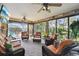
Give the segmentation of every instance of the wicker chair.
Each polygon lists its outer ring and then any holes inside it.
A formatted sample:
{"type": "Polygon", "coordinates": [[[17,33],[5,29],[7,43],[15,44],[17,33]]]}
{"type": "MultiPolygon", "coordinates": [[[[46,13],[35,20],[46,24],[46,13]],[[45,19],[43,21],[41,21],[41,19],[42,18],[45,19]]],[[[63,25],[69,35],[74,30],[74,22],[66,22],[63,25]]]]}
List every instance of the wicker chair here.
{"type": "Polygon", "coordinates": [[[40,32],[36,32],[34,35],[33,42],[41,42],[41,33],[40,32]]]}
{"type": "Polygon", "coordinates": [[[21,32],[21,36],[22,40],[25,39],[29,39],[29,35],[28,32],[21,32]]]}

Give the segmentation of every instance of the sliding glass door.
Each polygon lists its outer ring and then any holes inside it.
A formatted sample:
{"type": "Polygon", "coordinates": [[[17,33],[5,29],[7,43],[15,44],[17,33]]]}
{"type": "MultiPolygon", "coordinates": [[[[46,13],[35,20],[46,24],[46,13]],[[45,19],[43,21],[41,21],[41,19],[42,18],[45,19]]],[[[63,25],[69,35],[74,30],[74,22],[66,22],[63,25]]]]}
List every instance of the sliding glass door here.
{"type": "Polygon", "coordinates": [[[68,38],[68,18],[60,18],[62,19],[57,19],[57,28],[58,38],[59,40],[63,40],[64,38],[68,38]]]}
{"type": "Polygon", "coordinates": [[[48,22],[48,26],[49,30],[48,29],[49,35],[50,35],[54,33],[56,33],[56,20],[52,20],[48,22]]]}
{"type": "Polygon", "coordinates": [[[34,24],[34,33],[37,32],[41,32],[41,37],[44,37],[46,33],[46,22],[42,22],[40,23],[34,24]]]}
{"type": "Polygon", "coordinates": [[[70,27],[69,32],[70,36],[69,37],[76,41],[79,41],[79,15],[75,16],[73,16],[69,18],[69,29],[70,27]]]}

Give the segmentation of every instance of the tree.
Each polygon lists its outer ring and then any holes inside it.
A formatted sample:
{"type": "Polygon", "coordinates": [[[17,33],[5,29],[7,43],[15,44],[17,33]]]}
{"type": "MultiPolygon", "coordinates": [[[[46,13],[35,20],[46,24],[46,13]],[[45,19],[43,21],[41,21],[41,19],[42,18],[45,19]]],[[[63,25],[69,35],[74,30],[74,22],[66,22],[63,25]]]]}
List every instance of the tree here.
{"type": "Polygon", "coordinates": [[[73,33],[75,38],[77,38],[77,35],[79,31],[79,20],[75,21],[74,20],[70,26],[71,31],[72,29],[72,33],[73,33]]]}

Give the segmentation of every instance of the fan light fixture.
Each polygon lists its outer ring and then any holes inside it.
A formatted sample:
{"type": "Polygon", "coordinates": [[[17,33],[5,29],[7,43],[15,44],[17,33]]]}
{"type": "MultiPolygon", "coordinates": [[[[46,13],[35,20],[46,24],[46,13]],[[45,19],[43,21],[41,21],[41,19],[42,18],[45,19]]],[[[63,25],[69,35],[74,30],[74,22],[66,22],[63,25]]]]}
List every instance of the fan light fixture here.
{"type": "Polygon", "coordinates": [[[44,6],[43,5],[43,10],[49,10],[49,8],[47,8],[44,6]]]}
{"type": "Polygon", "coordinates": [[[43,3],[41,8],[37,11],[38,13],[43,10],[44,11],[48,11],[50,14],[51,12],[52,11],[48,8],[51,6],[57,7],[61,7],[63,5],[60,3],[43,3]]]}

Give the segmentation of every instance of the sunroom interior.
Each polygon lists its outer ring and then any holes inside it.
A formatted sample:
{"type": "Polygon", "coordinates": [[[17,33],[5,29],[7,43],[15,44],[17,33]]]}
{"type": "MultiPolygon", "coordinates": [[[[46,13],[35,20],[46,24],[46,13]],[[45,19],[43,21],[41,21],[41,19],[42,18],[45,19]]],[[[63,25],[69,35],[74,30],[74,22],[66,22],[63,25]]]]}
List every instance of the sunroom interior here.
{"type": "Polygon", "coordinates": [[[60,55],[65,56],[75,56],[79,55],[79,4],[77,3],[4,3],[0,3],[0,55],[3,56],[62,56],[60,55]],[[55,33],[56,35],[56,42],[54,42],[54,40],[52,38],[55,33]],[[64,45],[62,48],[61,45],[64,45]],[[60,5],[62,6],[57,6],[60,5]],[[46,9],[43,9],[44,8],[46,9]]]}

